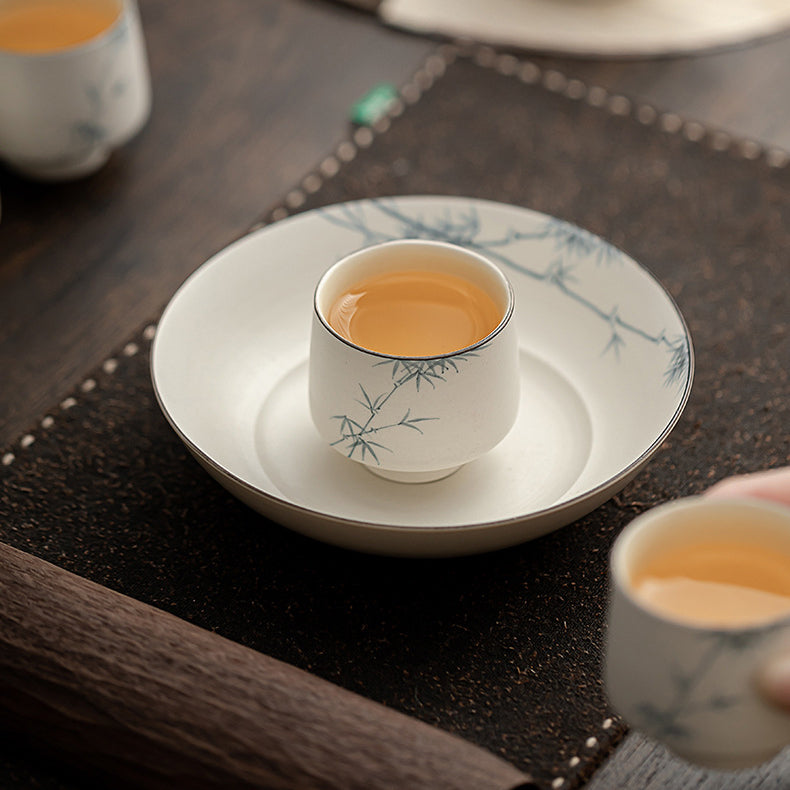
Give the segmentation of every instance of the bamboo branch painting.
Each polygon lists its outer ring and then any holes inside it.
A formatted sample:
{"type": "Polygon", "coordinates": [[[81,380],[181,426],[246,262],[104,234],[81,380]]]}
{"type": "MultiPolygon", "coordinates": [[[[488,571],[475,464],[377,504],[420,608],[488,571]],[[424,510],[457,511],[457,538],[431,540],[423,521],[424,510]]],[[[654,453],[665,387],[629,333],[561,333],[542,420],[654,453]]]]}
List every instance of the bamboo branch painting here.
{"type": "Polygon", "coordinates": [[[576,288],[579,267],[609,267],[621,265],[627,257],[621,251],[601,238],[568,222],[551,217],[543,217],[538,227],[527,229],[509,228],[493,237],[485,235],[477,208],[473,205],[466,207],[445,207],[440,211],[427,216],[419,212],[410,213],[400,207],[398,198],[382,198],[321,209],[325,219],[332,224],[359,234],[363,246],[404,238],[430,239],[456,244],[484,255],[501,266],[554,288],[587,312],[595,316],[608,326],[609,338],[601,350],[601,355],[612,355],[619,360],[621,351],[628,343],[638,339],[664,350],[668,357],[663,376],[664,386],[683,386],[689,376],[691,352],[686,335],[669,333],[664,329],[652,332],[623,317],[620,305],[601,306],[576,288]],[[553,245],[553,255],[545,269],[532,269],[509,249],[523,241],[541,241],[553,245]]]}
{"type": "Polygon", "coordinates": [[[365,461],[371,458],[380,466],[379,453],[393,451],[384,442],[388,433],[402,429],[424,435],[423,424],[440,418],[427,416],[414,416],[410,399],[428,387],[435,389],[447,380],[448,375],[460,373],[461,365],[479,354],[483,347],[476,352],[469,352],[455,356],[430,359],[388,359],[374,363],[373,367],[390,366],[390,385],[387,390],[376,395],[369,393],[362,384],[357,384],[361,395],[355,401],[356,405],[354,415],[350,412],[332,416],[339,423],[339,438],[331,445],[343,448],[348,457],[365,461]]]}

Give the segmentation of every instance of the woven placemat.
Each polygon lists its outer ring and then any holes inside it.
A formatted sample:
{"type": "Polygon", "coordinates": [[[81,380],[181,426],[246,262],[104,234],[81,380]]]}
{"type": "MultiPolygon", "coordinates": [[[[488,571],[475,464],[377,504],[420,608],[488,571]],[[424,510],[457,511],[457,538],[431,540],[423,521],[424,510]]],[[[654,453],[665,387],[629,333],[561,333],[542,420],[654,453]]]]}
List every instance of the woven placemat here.
{"type": "Polygon", "coordinates": [[[679,425],[646,470],[617,497],[575,524],[522,546],[478,557],[423,561],[369,557],[311,541],[269,522],[233,499],[201,470],[166,424],[152,395],[148,367],[154,324],[145,327],[0,457],[0,540],[454,733],[497,753],[554,790],[581,785],[624,733],[624,726],[608,709],[601,681],[601,653],[607,590],[607,554],[615,534],[638,512],[667,499],[700,491],[718,477],[789,462],[788,381],[790,296],[786,287],[790,244],[790,185],[785,157],[701,128],[517,60],[480,51],[476,61],[445,47],[402,91],[402,100],[373,128],[361,127],[264,218],[264,223],[305,209],[352,198],[421,193],[466,195],[508,202],[550,213],[602,235],[647,266],[671,290],[689,323],[697,353],[697,376],[691,400],[679,425]]]}

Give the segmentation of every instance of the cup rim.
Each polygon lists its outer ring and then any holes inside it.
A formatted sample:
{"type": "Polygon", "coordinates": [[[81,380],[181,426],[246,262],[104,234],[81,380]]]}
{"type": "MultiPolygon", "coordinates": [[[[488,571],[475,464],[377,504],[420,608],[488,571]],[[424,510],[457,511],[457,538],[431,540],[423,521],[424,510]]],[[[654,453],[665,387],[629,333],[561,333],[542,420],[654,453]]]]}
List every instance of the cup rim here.
{"type": "Polygon", "coordinates": [[[648,606],[636,596],[630,582],[625,554],[640,532],[650,528],[655,520],[675,511],[692,509],[709,510],[725,508],[739,508],[746,511],[756,511],[773,514],[788,521],[788,530],[790,534],[790,507],[781,503],[756,497],[707,497],[703,495],[693,495],[665,502],[644,512],[628,523],[614,541],[609,558],[609,573],[614,587],[636,607],[657,620],[694,631],[727,632],[745,632],[763,629],[767,627],[790,624],[790,613],[743,624],[709,624],[682,619],[648,606]]]}
{"type": "Polygon", "coordinates": [[[436,240],[412,238],[390,240],[362,247],[342,257],[328,268],[321,276],[314,290],[313,299],[313,312],[324,328],[334,337],[349,347],[361,353],[387,360],[422,361],[449,359],[473,352],[480,349],[502,333],[509,323],[515,311],[515,297],[512,285],[500,268],[482,254],[458,244],[436,240]],[[320,289],[335,270],[357,256],[391,246],[417,246],[441,248],[461,253],[485,265],[500,279],[507,295],[507,302],[503,316],[495,328],[487,335],[474,343],[457,350],[433,355],[405,355],[389,354],[364,347],[355,343],[335,330],[329,323],[319,307],[318,301],[320,289]]]}
{"type": "Polygon", "coordinates": [[[113,37],[120,35],[123,31],[121,26],[128,17],[131,0],[112,0],[118,7],[118,14],[109,26],[100,31],[97,35],[78,43],[56,49],[39,52],[26,52],[7,49],[0,46],[0,58],[36,61],[55,60],[81,54],[103,46],[113,37]]]}

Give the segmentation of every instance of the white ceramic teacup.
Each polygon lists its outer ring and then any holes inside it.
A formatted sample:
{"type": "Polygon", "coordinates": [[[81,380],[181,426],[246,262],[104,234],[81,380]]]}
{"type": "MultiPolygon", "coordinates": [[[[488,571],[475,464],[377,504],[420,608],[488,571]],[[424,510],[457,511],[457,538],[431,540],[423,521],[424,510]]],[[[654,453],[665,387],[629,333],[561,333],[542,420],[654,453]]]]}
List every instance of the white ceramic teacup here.
{"type": "MultiPolygon", "coordinates": [[[[636,518],[617,539],[611,555],[612,588],[606,650],[606,686],[612,704],[630,725],[660,742],[691,763],[721,770],[737,770],[767,761],[790,743],[790,716],[768,702],[759,691],[760,673],[774,657],[790,652],[790,616],[782,615],[740,625],[705,624],[667,615],[635,594],[633,578],[652,555],[671,549],[729,541],[764,547],[777,557],[790,557],[790,508],[756,499],[712,499],[691,497],[659,506],[636,518]]],[[[684,597],[690,608],[699,603],[684,597]]]]}
{"type": "Polygon", "coordinates": [[[323,440],[338,452],[386,478],[402,482],[427,482],[440,479],[492,449],[505,437],[515,422],[519,399],[519,361],[512,286],[496,265],[472,251],[440,241],[400,240],[364,248],[342,259],[325,273],[316,287],[309,365],[309,393],[312,418],[323,440]],[[328,317],[332,303],[352,284],[372,275],[403,270],[448,272],[478,285],[496,302],[499,322],[489,334],[473,344],[448,353],[409,357],[367,350],[332,329],[328,317]]]}
{"type": "MultiPolygon", "coordinates": [[[[86,42],[39,52],[0,48],[0,158],[24,174],[44,180],[72,179],[92,173],[104,164],[112,151],[132,138],[144,125],[150,114],[151,98],[150,78],[136,0],[94,0],[101,5],[117,9],[117,15],[112,23],[86,42]]],[[[22,4],[33,7],[39,0],[0,0],[0,15],[12,12],[22,4]]],[[[72,0],[55,0],[62,5],[68,5],[72,0]]]]}

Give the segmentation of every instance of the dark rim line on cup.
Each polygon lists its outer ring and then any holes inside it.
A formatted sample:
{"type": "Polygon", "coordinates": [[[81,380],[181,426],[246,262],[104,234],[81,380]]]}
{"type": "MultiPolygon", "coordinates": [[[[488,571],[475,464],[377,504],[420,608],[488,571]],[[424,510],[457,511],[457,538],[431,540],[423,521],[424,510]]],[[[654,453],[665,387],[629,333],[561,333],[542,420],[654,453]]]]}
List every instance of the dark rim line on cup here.
{"type": "Polygon", "coordinates": [[[737,508],[756,509],[764,509],[790,512],[789,508],[780,503],[748,497],[736,497],[706,500],[703,495],[693,495],[662,503],[636,517],[625,526],[613,545],[609,558],[611,586],[618,586],[629,602],[658,622],[670,623],[674,626],[696,633],[701,630],[713,632],[746,632],[761,631],[767,627],[783,627],[790,624],[790,614],[781,614],[773,617],[747,624],[723,624],[713,625],[693,622],[667,613],[647,605],[637,596],[626,567],[626,562],[622,555],[636,530],[631,528],[634,523],[657,511],[676,507],[678,503],[684,503],[691,509],[704,507],[708,505],[729,505],[737,508]]]}
{"type": "MultiPolygon", "coordinates": [[[[339,333],[327,322],[319,309],[317,301],[318,291],[324,279],[336,263],[324,272],[314,290],[313,301],[314,312],[325,328],[335,337],[348,346],[363,353],[384,359],[407,360],[416,360],[420,361],[445,359],[454,357],[480,349],[503,331],[512,317],[515,307],[515,295],[511,284],[507,277],[494,265],[481,256],[477,256],[480,260],[484,261],[501,275],[507,290],[508,297],[506,310],[502,318],[493,331],[473,344],[454,351],[440,354],[420,356],[388,354],[380,352],[360,346],[339,333]]],[[[472,251],[459,248],[466,253],[476,256],[472,251]]],[[[361,252],[366,248],[362,248],[356,252],[361,252]]],[[[350,253],[348,257],[357,253],[350,253]]]]}

